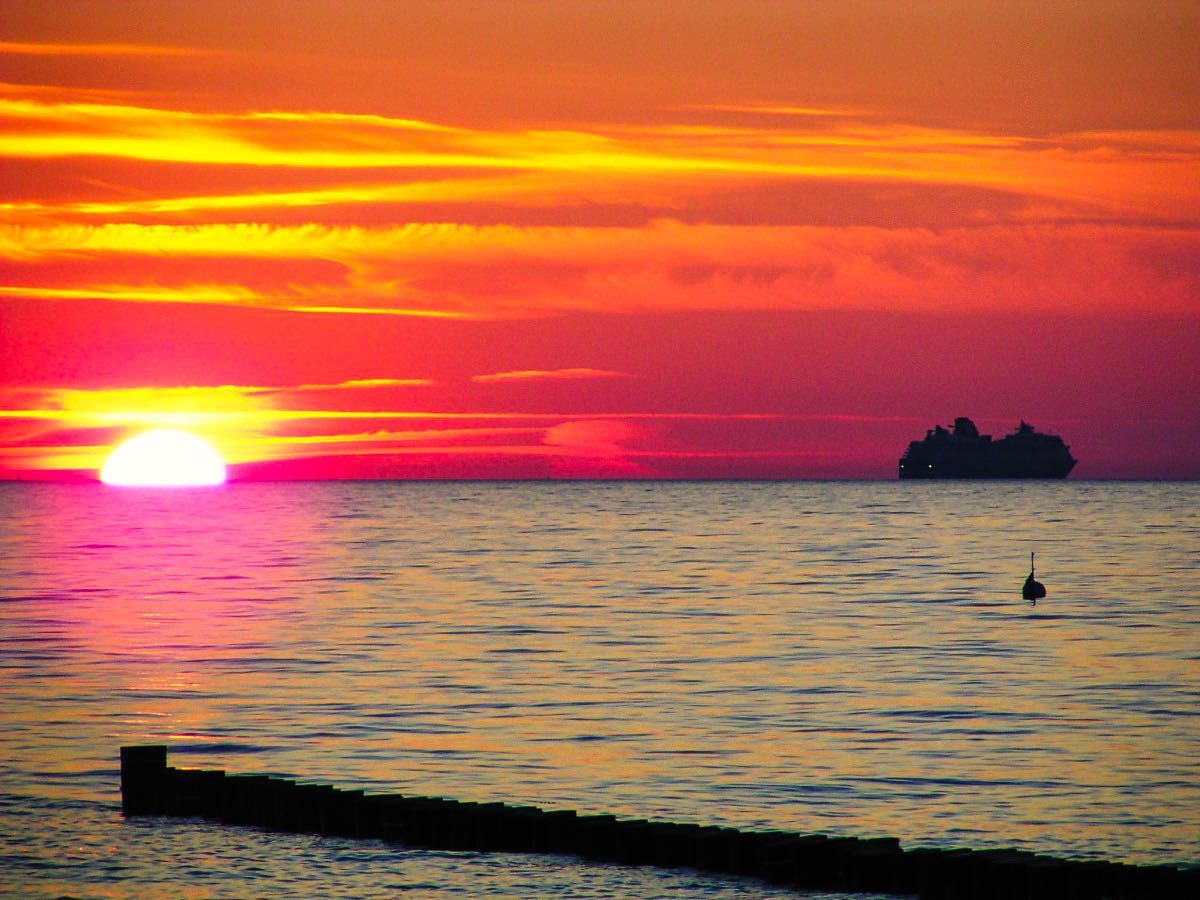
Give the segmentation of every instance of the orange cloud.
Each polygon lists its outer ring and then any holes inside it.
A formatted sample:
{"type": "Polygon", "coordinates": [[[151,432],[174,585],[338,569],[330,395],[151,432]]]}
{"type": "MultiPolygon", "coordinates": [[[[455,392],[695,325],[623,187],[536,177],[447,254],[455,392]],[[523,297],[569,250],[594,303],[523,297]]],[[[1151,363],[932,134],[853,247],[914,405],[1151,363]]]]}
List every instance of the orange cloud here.
{"type": "Polygon", "coordinates": [[[29,99],[36,99],[42,102],[84,102],[102,104],[117,102],[127,102],[134,98],[144,99],[150,95],[147,91],[123,88],[86,88],[82,87],[44,84],[27,84],[0,81],[0,96],[4,96],[29,99]]]}
{"type": "Polygon", "coordinates": [[[0,41],[0,54],[47,56],[203,56],[223,55],[224,51],[196,48],[114,43],[45,43],[0,41]]]}
{"type": "Polygon", "coordinates": [[[589,228],[434,225],[405,225],[375,228],[318,226],[214,225],[181,227],[136,225],[0,227],[0,257],[20,265],[29,282],[0,286],[8,296],[97,297],[145,302],[202,302],[321,312],[349,312],[489,318],[536,316],[575,310],[622,311],[706,309],[876,309],[922,311],[987,311],[1193,313],[1200,286],[1200,232],[1187,228],[1107,224],[1005,225],[934,230],[913,228],[693,225],[661,220],[642,228],[589,228]],[[38,266],[55,260],[83,265],[115,255],[141,260],[138,267],[150,273],[154,259],[323,260],[341,267],[343,279],[299,284],[291,278],[276,285],[180,286],[62,285],[64,269],[55,269],[55,286],[37,285],[38,266]]]}
{"type": "Polygon", "coordinates": [[[589,368],[568,368],[552,370],[522,370],[473,376],[471,380],[480,383],[490,383],[520,381],[553,380],[572,380],[629,377],[627,373],[589,368]]]}
{"type": "Polygon", "coordinates": [[[860,117],[868,114],[866,110],[846,107],[841,108],[802,106],[765,102],[744,102],[740,103],[701,103],[684,105],[681,109],[723,112],[746,113],[803,117],[860,117]]]}

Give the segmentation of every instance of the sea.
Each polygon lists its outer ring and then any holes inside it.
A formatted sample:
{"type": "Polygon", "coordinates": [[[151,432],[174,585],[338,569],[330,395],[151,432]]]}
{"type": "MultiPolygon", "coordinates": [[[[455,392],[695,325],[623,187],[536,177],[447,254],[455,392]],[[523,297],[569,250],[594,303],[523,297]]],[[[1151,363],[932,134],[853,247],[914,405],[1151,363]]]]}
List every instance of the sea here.
{"type": "Polygon", "coordinates": [[[706,824],[899,839],[904,847],[1015,847],[1071,858],[1196,865],[1200,857],[1200,482],[364,482],[236,483],[205,489],[136,489],[91,485],[0,483],[0,895],[40,897],[335,897],[340,896],[785,897],[761,881],[586,863],[569,857],[422,851],[379,842],[276,834],[197,821],[120,816],[119,746],[165,742],[172,765],[294,777],[341,786],[706,824]],[[1048,596],[1034,604],[1020,597],[1032,554],[1048,596]]]}

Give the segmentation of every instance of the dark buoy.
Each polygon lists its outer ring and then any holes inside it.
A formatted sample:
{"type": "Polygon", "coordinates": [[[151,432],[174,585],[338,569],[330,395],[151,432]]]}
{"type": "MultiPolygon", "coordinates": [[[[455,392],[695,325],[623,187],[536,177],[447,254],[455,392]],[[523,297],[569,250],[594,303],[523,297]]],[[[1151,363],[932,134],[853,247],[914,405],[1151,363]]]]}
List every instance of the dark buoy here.
{"type": "Polygon", "coordinates": [[[1043,584],[1034,578],[1034,553],[1031,551],[1031,570],[1029,575],[1025,581],[1022,588],[1022,595],[1024,599],[1034,602],[1046,596],[1046,590],[1043,584]]]}

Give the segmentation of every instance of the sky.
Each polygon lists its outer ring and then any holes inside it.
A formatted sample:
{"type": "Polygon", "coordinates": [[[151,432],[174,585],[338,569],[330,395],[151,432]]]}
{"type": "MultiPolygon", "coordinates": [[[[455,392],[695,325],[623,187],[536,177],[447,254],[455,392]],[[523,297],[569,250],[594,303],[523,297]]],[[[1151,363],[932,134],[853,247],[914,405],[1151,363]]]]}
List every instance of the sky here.
{"type": "Polygon", "coordinates": [[[185,428],[214,443],[237,479],[384,478],[892,478],[907,442],[963,414],[999,438],[1023,420],[1064,437],[1079,461],[1072,478],[1200,478],[1200,5],[1191,0],[824,2],[694,0],[690,2],[285,0],[182,2],[25,0],[0,6],[0,479],[91,480],[116,443],[158,424],[185,428]]]}

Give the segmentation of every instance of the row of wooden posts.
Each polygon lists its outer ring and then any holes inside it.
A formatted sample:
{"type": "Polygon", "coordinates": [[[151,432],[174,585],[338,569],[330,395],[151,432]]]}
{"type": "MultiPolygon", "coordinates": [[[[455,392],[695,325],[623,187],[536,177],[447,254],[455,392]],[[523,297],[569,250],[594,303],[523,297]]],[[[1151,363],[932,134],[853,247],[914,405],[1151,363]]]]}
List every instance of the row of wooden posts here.
{"type": "Polygon", "coordinates": [[[895,838],[860,839],[769,830],[756,831],[545,810],[502,803],[464,802],[438,797],[367,793],[273,777],[168,767],[165,745],[121,747],[122,810],[125,816],[199,817],[233,826],[252,826],[272,831],[382,840],[413,848],[458,851],[570,854],[585,860],[629,865],[691,868],[711,873],[758,879],[799,890],[853,891],[915,895],[924,900],[1083,900],[1087,898],[1141,898],[1163,900],[1200,897],[1200,869],[1069,861],[1016,850],[902,849],[895,838]]]}

